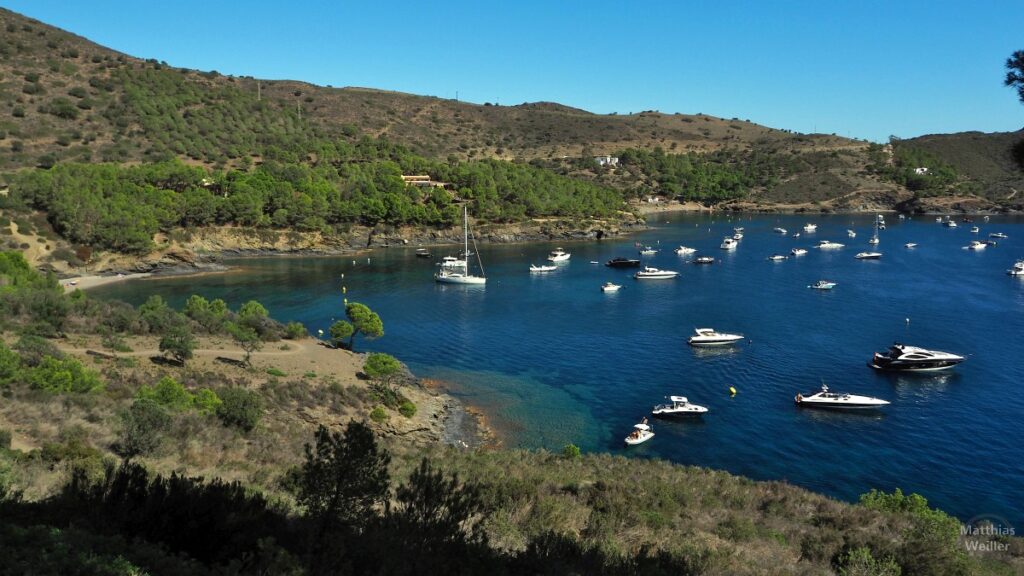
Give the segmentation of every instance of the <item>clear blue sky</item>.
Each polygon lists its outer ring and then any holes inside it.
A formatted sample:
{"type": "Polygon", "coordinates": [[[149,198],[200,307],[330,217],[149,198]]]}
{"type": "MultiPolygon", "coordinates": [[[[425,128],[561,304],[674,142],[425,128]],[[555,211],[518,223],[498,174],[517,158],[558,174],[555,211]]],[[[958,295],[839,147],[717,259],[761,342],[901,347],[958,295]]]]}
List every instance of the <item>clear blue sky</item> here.
{"type": "Polygon", "coordinates": [[[600,113],[654,110],[744,118],[773,127],[883,140],[892,134],[902,137],[969,130],[1006,131],[1024,127],[1024,109],[1011,89],[1002,86],[1005,59],[1015,50],[1024,49],[1024,1],[866,1],[862,0],[649,2],[544,0],[431,2],[331,1],[287,2],[264,0],[237,2],[181,0],[160,3],[141,0],[0,0],[1,5],[137,57],[160,59],[177,66],[274,79],[298,79],[322,85],[363,86],[445,97],[477,102],[554,101],[600,113]]]}

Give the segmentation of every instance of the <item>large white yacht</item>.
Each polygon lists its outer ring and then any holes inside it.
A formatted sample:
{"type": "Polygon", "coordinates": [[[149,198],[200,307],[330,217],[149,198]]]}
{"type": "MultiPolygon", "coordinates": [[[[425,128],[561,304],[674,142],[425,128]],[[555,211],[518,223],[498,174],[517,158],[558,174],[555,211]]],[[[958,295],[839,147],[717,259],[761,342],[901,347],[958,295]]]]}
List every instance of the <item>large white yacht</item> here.
{"type": "Polygon", "coordinates": [[[658,250],[650,246],[645,246],[639,250],[639,254],[644,255],[653,255],[657,254],[658,250]]]}
{"type": "Polygon", "coordinates": [[[860,260],[871,259],[879,259],[882,257],[882,253],[878,252],[872,252],[868,251],[866,252],[861,252],[855,255],[855,258],[860,260]]]}
{"type": "Polygon", "coordinates": [[[971,241],[969,245],[962,248],[972,250],[981,250],[985,249],[988,245],[987,243],[975,240],[971,241]]]}
{"type": "Polygon", "coordinates": [[[533,273],[550,272],[558,269],[558,267],[553,265],[541,265],[539,266],[531,264],[529,268],[530,272],[533,273]]]}
{"type": "Polygon", "coordinates": [[[826,240],[821,240],[816,246],[816,248],[823,249],[836,249],[843,248],[844,244],[839,243],[826,240]]]}
{"type": "Polygon", "coordinates": [[[602,285],[601,288],[602,292],[616,292],[621,289],[622,286],[609,281],[602,285]]]}
{"type": "Polygon", "coordinates": [[[683,246],[680,246],[673,251],[678,255],[688,255],[697,252],[697,249],[683,246]]]}
{"type": "Polygon", "coordinates": [[[721,346],[734,344],[745,337],[741,335],[725,333],[719,333],[711,328],[696,328],[695,335],[688,338],[688,343],[692,346],[721,346]]]}
{"type": "Polygon", "coordinates": [[[802,256],[807,254],[808,252],[806,249],[802,248],[793,248],[791,251],[791,255],[796,256],[802,256]]]}
{"type": "Polygon", "coordinates": [[[778,254],[774,254],[766,258],[770,261],[774,261],[776,262],[781,261],[785,261],[788,257],[789,256],[778,254]]]}
{"type": "Polygon", "coordinates": [[[1004,233],[998,232],[994,232],[996,233],[990,233],[989,236],[991,238],[1005,239],[1009,237],[1004,233]]]}
{"type": "Polygon", "coordinates": [[[917,347],[895,343],[889,349],[886,353],[875,353],[869,366],[876,369],[891,371],[935,371],[949,369],[963,361],[965,357],[946,352],[933,351],[917,347]]]}
{"type": "Polygon", "coordinates": [[[549,253],[547,260],[553,262],[559,262],[566,261],[570,259],[571,254],[566,252],[561,248],[557,248],[549,253]]]}
{"type": "Polygon", "coordinates": [[[639,279],[671,279],[678,276],[680,272],[664,270],[651,267],[644,267],[642,270],[638,271],[634,274],[634,278],[639,279]]]}
{"type": "Polygon", "coordinates": [[[654,407],[652,411],[652,415],[659,417],[699,416],[708,412],[706,407],[690,403],[686,397],[682,396],[669,396],[669,404],[660,404],[654,407]]]}
{"type": "Polygon", "coordinates": [[[820,391],[807,394],[798,393],[795,397],[795,403],[799,406],[833,409],[867,409],[880,408],[891,403],[877,398],[843,393],[830,392],[828,386],[823,383],[820,391]]]}
{"type": "Polygon", "coordinates": [[[738,244],[737,240],[731,237],[727,237],[722,240],[724,241],[720,244],[720,249],[731,250],[735,249],[738,244]]]}

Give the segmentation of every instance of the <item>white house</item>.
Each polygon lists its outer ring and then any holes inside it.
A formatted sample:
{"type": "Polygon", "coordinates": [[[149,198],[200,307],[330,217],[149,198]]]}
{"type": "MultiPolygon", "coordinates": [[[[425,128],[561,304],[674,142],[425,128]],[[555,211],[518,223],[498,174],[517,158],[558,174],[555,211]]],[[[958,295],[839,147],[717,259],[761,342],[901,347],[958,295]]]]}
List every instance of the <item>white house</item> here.
{"type": "Polygon", "coordinates": [[[929,173],[929,169],[926,167],[918,167],[914,169],[915,174],[920,175],[925,175],[929,173]]]}
{"type": "Polygon", "coordinates": [[[603,166],[609,166],[613,167],[618,166],[619,162],[619,158],[607,155],[603,156],[597,156],[594,158],[598,165],[603,166]]]}

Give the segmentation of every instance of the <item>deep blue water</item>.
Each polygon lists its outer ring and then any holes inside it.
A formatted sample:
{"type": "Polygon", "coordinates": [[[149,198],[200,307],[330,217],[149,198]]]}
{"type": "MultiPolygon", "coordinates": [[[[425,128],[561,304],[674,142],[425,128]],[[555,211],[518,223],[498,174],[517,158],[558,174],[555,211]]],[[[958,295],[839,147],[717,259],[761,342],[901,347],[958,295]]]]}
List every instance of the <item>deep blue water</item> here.
{"type": "Polygon", "coordinates": [[[237,261],[237,269],[226,274],[128,282],[95,290],[97,295],[138,303],[157,292],[179,307],[191,292],[225,299],[233,308],[250,298],[263,302],[277,319],[302,321],[315,333],[343,315],[343,285],[350,300],[366,303],[383,317],[387,335],[377,341],[358,341],[357,349],[393,352],[420,375],[449,381],[455,394],[486,411],[508,444],[557,450],[570,441],[584,448],[719,468],[758,479],[781,479],[849,501],[872,488],[912,490],[961,518],[995,513],[1017,526],[1024,524],[1024,364],[1024,281],[1004,273],[1024,252],[1024,220],[999,218],[981,225],[983,238],[997,230],[1010,237],[979,253],[961,249],[973,238],[969,224],[950,230],[925,217],[903,222],[891,215],[878,250],[885,254],[881,261],[857,261],[852,255],[869,247],[872,216],[701,216],[659,215],[652,230],[621,240],[565,244],[572,260],[546,276],[527,273],[528,263],[541,263],[554,243],[480,246],[489,281],[484,288],[439,285],[432,281],[433,262],[448,251],[437,247],[432,261],[413,258],[413,247],[381,250],[355,258],[274,258],[237,261]],[[878,373],[865,366],[872,353],[896,341],[967,355],[966,362],[944,375],[895,376],[878,373]],[[668,394],[682,394],[711,410],[702,420],[655,424],[656,438],[640,447],[624,449],[621,441],[634,423],[668,394]],[[833,388],[891,400],[886,410],[868,414],[828,413],[794,407],[794,394],[815,390],[823,379],[833,388]],[[660,247],[651,265],[683,272],[678,280],[637,282],[628,271],[588,263],[636,253],[635,241],[660,247]],[[746,334],[747,341],[732,349],[700,350],[685,345],[695,326],[746,334]],[[818,251],[777,263],[765,257],[828,238],[848,245],[839,251],[818,251]],[[670,250],[682,243],[723,261],[696,267],[670,250]],[[739,224],[747,230],[736,252],[719,250],[720,239],[739,224]],[[797,239],[772,233],[774,225],[797,231],[808,221],[818,222],[820,231],[797,239]],[[823,277],[839,283],[832,292],[809,290],[808,285],[823,277]],[[604,294],[598,288],[607,279],[625,285],[619,293],[604,294]],[[902,247],[908,240],[920,243],[914,251],[902,247]],[[846,238],[846,228],[856,229],[857,239],[846,238]]]}

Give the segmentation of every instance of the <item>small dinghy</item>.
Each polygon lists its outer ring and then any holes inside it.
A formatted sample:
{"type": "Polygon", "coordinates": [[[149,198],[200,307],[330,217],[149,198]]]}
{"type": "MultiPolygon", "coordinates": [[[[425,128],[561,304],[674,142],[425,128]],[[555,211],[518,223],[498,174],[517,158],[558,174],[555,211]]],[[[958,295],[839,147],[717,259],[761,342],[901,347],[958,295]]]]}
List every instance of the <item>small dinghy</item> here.
{"type": "Polygon", "coordinates": [[[652,427],[646,424],[646,417],[643,422],[634,425],[634,429],[624,440],[625,444],[630,446],[640,444],[654,437],[654,433],[652,427]]]}

